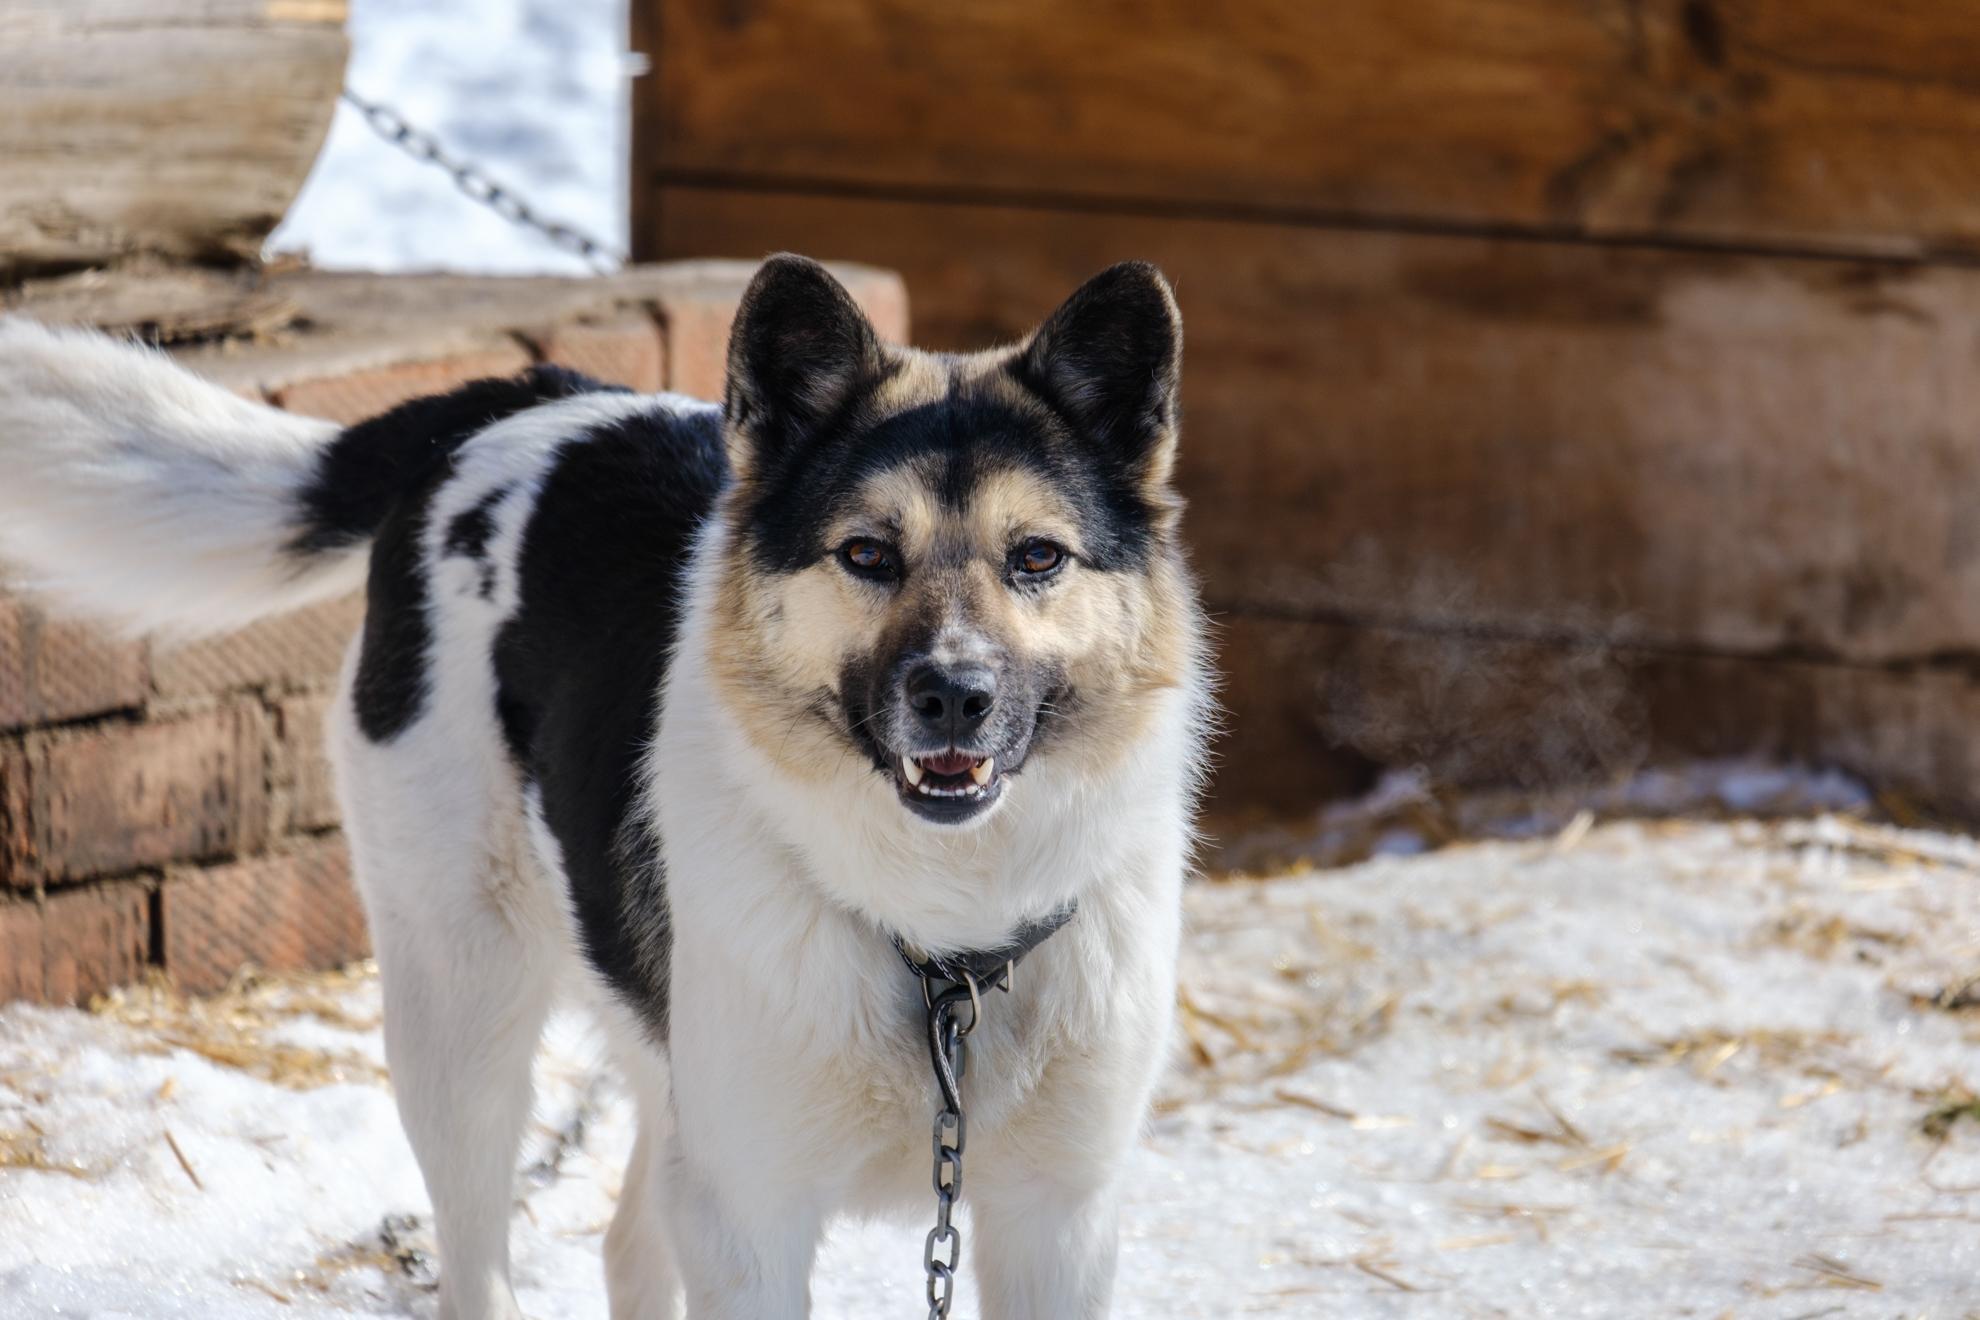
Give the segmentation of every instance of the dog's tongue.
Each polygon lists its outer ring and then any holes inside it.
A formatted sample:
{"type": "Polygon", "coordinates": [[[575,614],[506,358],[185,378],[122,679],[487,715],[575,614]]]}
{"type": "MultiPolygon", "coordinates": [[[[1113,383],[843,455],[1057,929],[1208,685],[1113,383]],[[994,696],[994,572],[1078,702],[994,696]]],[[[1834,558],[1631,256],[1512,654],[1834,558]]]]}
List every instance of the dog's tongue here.
{"type": "Polygon", "coordinates": [[[917,757],[917,762],[924,770],[938,775],[953,776],[969,772],[976,764],[979,758],[957,751],[951,751],[937,755],[917,757]]]}

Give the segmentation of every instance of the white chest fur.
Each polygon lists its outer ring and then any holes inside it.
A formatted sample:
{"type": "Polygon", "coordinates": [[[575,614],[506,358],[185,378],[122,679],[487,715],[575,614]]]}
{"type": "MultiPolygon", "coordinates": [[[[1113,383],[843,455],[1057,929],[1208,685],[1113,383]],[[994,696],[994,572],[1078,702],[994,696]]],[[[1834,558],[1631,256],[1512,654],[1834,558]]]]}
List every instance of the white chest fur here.
{"type": "Polygon", "coordinates": [[[1187,834],[1188,708],[1183,693],[1170,696],[1143,756],[1115,782],[1055,783],[1049,760],[1017,783],[995,817],[974,831],[943,830],[915,819],[898,804],[891,785],[849,757],[829,785],[782,783],[717,701],[699,648],[704,635],[692,603],[672,668],[652,769],[655,813],[665,861],[673,930],[671,1065],[675,1103],[688,1156],[723,1171],[798,1186],[829,1208],[868,1206],[926,1190],[929,1129],[935,1103],[917,983],[890,947],[890,931],[933,948],[991,947],[1025,921],[1077,897],[1079,915],[1023,962],[1013,995],[994,995],[973,1038],[965,1088],[974,1158],[994,1162],[1000,1148],[1070,1167],[1119,1158],[1123,1122],[1129,1139],[1167,1043],[1187,834]]]}

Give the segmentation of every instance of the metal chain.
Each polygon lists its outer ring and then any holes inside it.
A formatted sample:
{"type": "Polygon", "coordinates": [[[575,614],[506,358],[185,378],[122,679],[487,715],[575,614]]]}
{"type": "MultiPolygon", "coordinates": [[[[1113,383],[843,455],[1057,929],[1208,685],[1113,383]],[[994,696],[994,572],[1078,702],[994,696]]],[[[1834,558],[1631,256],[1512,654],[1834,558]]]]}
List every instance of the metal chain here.
{"type": "Polygon", "coordinates": [[[915,962],[903,949],[902,956],[921,979],[924,1002],[927,1007],[930,1055],[941,1103],[933,1124],[933,1184],[937,1202],[936,1222],[925,1240],[924,1259],[929,1320],[948,1320],[962,1255],[961,1235],[951,1218],[961,1192],[966,1125],[960,1086],[968,1061],[967,1038],[981,1020],[985,990],[1011,991],[1015,978],[1015,960],[1009,961],[992,977],[982,981],[966,970],[957,982],[930,972],[928,964],[915,962]],[[965,1005],[969,1008],[966,1022],[958,1018],[965,1005]]]}
{"type": "Polygon", "coordinates": [[[936,1222],[925,1240],[924,1259],[929,1320],[946,1320],[950,1313],[956,1275],[961,1265],[961,1234],[952,1222],[952,1212],[961,1193],[966,1126],[959,1085],[967,1065],[967,1037],[981,1006],[973,983],[951,988],[932,1000],[929,1013],[930,1046],[943,1103],[933,1122],[933,1184],[937,1202],[936,1222]],[[956,1011],[966,1001],[974,1007],[967,1025],[956,1021],[956,1011]]]}
{"type": "Polygon", "coordinates": [[[450,154],[434,136],[415,127],[391,107],[362,97],[347,88],[342,91],[341,98],[359,111],[374,132],[416,160],[436,166],[448,173],[461,192],[515,225],[533,231],[557,247],[583,259],[601,273],[608,273],[627,262],[626,254],[599,241],[578,228],[542,216],[524,200],[475,165],[450,154]]]}

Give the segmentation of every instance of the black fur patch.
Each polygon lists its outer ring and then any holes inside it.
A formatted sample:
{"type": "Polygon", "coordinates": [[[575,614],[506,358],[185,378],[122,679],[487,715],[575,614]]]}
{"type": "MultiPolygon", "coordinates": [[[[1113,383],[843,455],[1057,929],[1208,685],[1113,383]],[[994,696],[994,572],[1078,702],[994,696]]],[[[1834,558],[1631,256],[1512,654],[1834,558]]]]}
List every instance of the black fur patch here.
{"type": "Polygon", "coordinates": [[[444,546],[446,554],[466,557],[479,563],[485,557],[487,544],[494,531],[493,511],[507,496],[512,488],[505,484],[490,491],[466,511],[456,516],[450,523],[444,546]]]}
{"type": "Polygon", "coordinates": [[[463,443],[488,425],[545,401],[599,391],[626,392],[557,366],[539,365],[513,378],[475,380],[446,394],[416,398],[345,430],[322,452],[313,481],[300,492],[299,531],[288,547],[291,553],[305,556],[348,547],[373,536],[397,501],[448,460],[463,443]]]}
{"type": "Polygon", "coordinates": [[[367,604],[353,696],[359,728],[374,743],[385,743],[398,735],[416,719],[425,699],[425,674],[430,636],[426,615],[427,593],[421,542],[433,483],[428,481],[410,498],[392,509],[377,532],[373,545],[367,585],[367,604]]]}
{"type": "Polygon", "coordinates": [[[465,512],[457,515],[450,523],[444,543],[446,555],[467,558],[479,567],[477,593],[482,600],[492,600],[496,581],[496,566],[487,558],[487,544],[494,531],[494,512],[513,488],[505,484],[490,491],[465,512]]]}
{"type": "Polygon", "coordinates": [[[730,342],[724,404],[727,418],[750,433],[758,460],[774,462],[818,433],[860,393],[861,386],[885,371],[878,340],[864,313],[840,283],[816,261],[786,253],[773,255],[762,264],[743,296],[730,342]]]}
{"type": "Polygon", "coordinates": [[[354,694],[358,724],[366,737],[381,744],[397,736],[417,718],[424,704],[430,631],[426,615],[428,595],[422,542],[430,501],[461,445],[492,423],[546,401],[609,388],[580,375],[552,367],[537,367],[514,379],[475,381],[445,395],[417,399],[346,430],[324,451],[314,481],[301,493],[300,531],[288,549],[299,557],[344,548],[373,536],[366,613],[354,694]]]}
{"type": "Polygon", "coordinates": [[[1156,439],[1174,424],[1180,369],[1180,328],[1165,281],[1152,265],[1124,261],[1084,283],[1037,331],[1027,348],[1011,365],[1012,374],[1040,397],[1050,402],[1076,431],[1093,443],[1101,460],[1137,472],[1146,465],[1156,439]]]}
{"type": "Polygon", "coordinates": [[[952,508],[964,505],[972,489],[990,472],[1013,467],[1037,471],[1071,504],[1079,521],[1086,564],[1101,571],[1138,569],[1146,563],[1157,518],[1136,472],[1110,459],[1045,410],[1026,411],[992,395],[953,392],[946,397],[896,414],[871,427],[851,423],[825,433],[756,473],[741,521],[755,562],[766,571],[798,572],[831,548],[823,544],[823,531],[872,476],[904,463],[935,457],[940,461],[937,495],[952,508]]]}
{"type": "Polygon", "coordinates": [[[668,1031],[666,964],[670,951],[663,877],[653,834],[630,823],[640,784],[642,759],[655,729],[660,688],[679,623],[684,574],[694,536],[709,514],[726,476],[719,415],[711,409],[683,417],[657,410],[596,429],[562,447],[526,528],[520,560],[520,606],[494,643],[499,715],[510,753],[539,792],[544,819],[559,843],[584,946],[592,964],[662,1040],[668,1031]]]}

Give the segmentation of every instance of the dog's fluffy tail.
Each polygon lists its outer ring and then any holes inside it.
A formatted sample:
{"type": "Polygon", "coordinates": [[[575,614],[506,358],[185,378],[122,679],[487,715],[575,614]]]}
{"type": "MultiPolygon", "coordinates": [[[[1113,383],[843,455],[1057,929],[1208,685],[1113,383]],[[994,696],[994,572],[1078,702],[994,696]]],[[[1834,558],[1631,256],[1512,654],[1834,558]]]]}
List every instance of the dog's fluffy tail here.
{"type": "Polygon", "coordinates": [[[252,403],[173,364],[162,354],[85,331],[52,329],[20,318],[0,318],[0,554],[8,581],[49,597],[54,604],[130,628],[194,634],[218,631],[352,589],[363,580],[366,542],[358,536],[331,543],[305,536],[305,496],[339,427],[252,403]]]}

